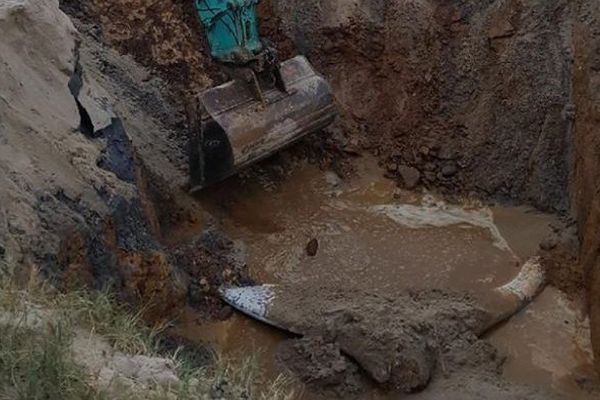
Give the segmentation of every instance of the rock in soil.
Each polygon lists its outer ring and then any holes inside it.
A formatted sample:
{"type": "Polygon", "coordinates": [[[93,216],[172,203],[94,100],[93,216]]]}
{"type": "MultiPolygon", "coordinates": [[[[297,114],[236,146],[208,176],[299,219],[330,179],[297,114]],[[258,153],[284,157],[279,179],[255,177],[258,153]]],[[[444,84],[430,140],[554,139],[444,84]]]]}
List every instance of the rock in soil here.
{"type": "Polygon", "coordinates": [[[403,182],[406,189],[413,189],[419,184],[421,173],[415,168],[404,165],[400,165],[397,170],[401,177],[403,182]]]}
{"type": "Polygon", "coordinates": [[[319,243],[317,239],[313,238],[307,243],[306,248],[306,252],[308,256],[312,257],[316,256],[319,247],[319,243]]]}

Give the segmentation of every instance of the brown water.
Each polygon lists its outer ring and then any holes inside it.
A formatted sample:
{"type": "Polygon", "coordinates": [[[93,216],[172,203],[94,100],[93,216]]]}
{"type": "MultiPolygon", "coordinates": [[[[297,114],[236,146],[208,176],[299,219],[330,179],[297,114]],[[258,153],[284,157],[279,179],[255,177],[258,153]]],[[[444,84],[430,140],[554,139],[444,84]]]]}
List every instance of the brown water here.
{"type": "MultiPolygon", "coordinates": [[[[217,217],[230,237],[244,244],[251,275],[262,283],[317,282],[335,286],[364,288],[390,295],[403,288],[445,288],[482,294],[512,279],[523,260],[535,253],[539,243],[549,231],[554,218],[527,208],[482,207],[474,204],[451,206],[424,195],[398,191],[392,182],[383,178],[374,161],[368,160],[349,182],[342,182],[334,174],[306,165],[298,167],[289,178],[274,186],[251,180],[230,182],[204,194],[201,201],[217,217]],[[305,245],[314,237],[319,243],[316,256],[308,256],[305,245]]],[[[514,381],[553,387],[571,398],[585,398],[574,381],[589,374],[590,359],[587,327],[573,306],[553,290],[548,290],[534,304],[491,335],[492,343],[510,356],[504,368],[506,377],[514,381]]],[[[272,362],[274,348],[287,335],[237,314],[227,321],[199,324],[191,317],[177,329],[188,338],[212,343],[226,354],[237,356],[257,348],[264,349],[262,361],[267,370],[277,373],[272,362]]]]}

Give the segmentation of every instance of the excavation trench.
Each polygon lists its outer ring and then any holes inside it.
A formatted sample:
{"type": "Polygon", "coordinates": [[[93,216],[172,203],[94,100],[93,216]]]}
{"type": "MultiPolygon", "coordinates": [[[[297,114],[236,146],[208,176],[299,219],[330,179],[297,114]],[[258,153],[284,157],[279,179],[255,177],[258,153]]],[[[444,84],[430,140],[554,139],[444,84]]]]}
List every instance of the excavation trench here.
{"type": "MultiPolygon", "coordinates": [[[[525,207],[484,206],[477,203],[447,204],[432,196],[397,189],[393,181],[384,178],[374,158],[366,157],[358,160],[356,176],[343,181],[332,171],[324,171],[304,163],[294,166],[286,180],[273,182],[263,179],[234,179],[200,195],[199,200],[217,219],[248,265],[250,275],[259,283],[278,283],[294,289],[307,308],[324,301],[335,292],[351,294],[346,304],[362,306],[372,295],[401,300],[410,291],[428,293],[435,288],[445,293],[470,293],[475,302],[491,299],[493,289],[513,279],[519,271],[523,261],[537,253],[539,244],[559,223],[556,217],[525,207]],[[360,293],[369,293],[363,300],[360,293]]],[[[481,369],[479,380],[497,380],[489,387],[477,386],[486,396],[510,396],[522,393],[510,386],[533,385],[550,389],[533,395],[542,398],[593,398],[577,383],[593,378],[593,371],[587,321],[579,303],[570,301],[556,289],[548,288],[536,302],[514,319],[485,337],[501,352],[471,342],[461,355],[464,365],[455,365],[451,356],[443,373],[437,366],[428,389],[418,396],[452,395],[451,385],[473,384],[462,370],[481,369]],[[552,338],[543,334],[552,329],[552,338]]],[[[210,343],[234,358],[262,348],[261,361],[267,371],[275,376],[297,361],[289,352],[288,346],[303,346],[292,336],[238,314],[219,322],[202,321],[197,313],[189,309],[173,333],[200,343],[210,343]]],[[[399,392],[382,390],[350,366],[337,376],[323,378],[332,361],[323,357],[311,374],[299,367],[308,389],[303,398],[326,398],[330,396],[384,399],[397,397],[399,392]]],[[[450,297],[431,309],[453,303],[450,297]]],[[[294,313],[292,307],[282,313],[294,313]]],[[[385,332],[386,326],[375,328],[385,332]]]]}
{"type": "MultiPolygon", "coordinates": [[[[592,326],[598,325],[597,220],[597,108],[594,103],[599,71],[596,47],[598,6],[588,1],[472,1],[448,2],[432,0],[281,1],[263,1],[260,9],[264,34],[276,43],[283,58],[302,52],[332,84],[341,117],[323,134],[313,135],[286,153],[199,194],[196,201],[214,222],[210,232],[222,232],[234,242],[226,248],[256,282],[286,285],[306,292],[306,304],[317,303],[331,293],[364,293],[347,300],[351,307],[360,307],[371,297],[415,301],[420,310],[433,310],[427,293],[454,317],[446,336],[448,358],[436,356],[429,385],[413,398],[593,398],[598,393],[591,365],[589,306],[592,326]],[[513,279],[523,262],[540,251],[562,247],[556,240],[545,240],[569,215],[576,217],[583,257],[573,273],[557,259],[550,286],[526,309],[481,339],[464,326],[455,310],[484,301],[493,289],[513,279]],[[527,204],[562,217],[541,213],[532,208],[501,206],[496,204],[527,204]],[[581,293],[589,293],[590,302],[581,301],[581,293]]],[[[209,342],[233,357],[255,349],[266,349],[260,361],[273,376],[286,366],[308,385],[304,398],[397,398],[397,392],[374,384],[350,357],[340,356],[339,342],[312,333],[301,340],[237,314],[218,322],[206,318],[207,311],[193,302],[173,332],[198,343],[209,342]]],[[[80,11],[100,25],[106,40],[169,82],[163,89],[180,104],[221,77],[208,58],[191,2],[134,0],[127,2],[93,0],[80,11]]],[[[168,131],[155,135],[130,112],[129,125],[140,129],[132,134],[144,162],[168,182],[181,182],[181,155],[171,150],[185,148],[185,139],[168,131]],[[164,169],[159,153],[177,159],[178,174],[164,169]]],[[[187,217],[172,210],[175,196],[170,193],[157,201],[166,245],[178,245],[208,229],[204,212],[187,217]]],[[[226,281],[232,271],[206,258],[193,259],[193,255],[174,260],[202,288],[226,281]]],[[[149,99],[139,105],[149,116],[164,104],[160,117],[176,133],[185,129],[166,102],[149,99]]],[[[207,287],[208,309],[219,303],[207,287]]],[[[429,328],[438,326],[424,317],[420,323],[429,328]]],[[[385,331],[386,326],[370,326],[369,332],[385,331]]]]}

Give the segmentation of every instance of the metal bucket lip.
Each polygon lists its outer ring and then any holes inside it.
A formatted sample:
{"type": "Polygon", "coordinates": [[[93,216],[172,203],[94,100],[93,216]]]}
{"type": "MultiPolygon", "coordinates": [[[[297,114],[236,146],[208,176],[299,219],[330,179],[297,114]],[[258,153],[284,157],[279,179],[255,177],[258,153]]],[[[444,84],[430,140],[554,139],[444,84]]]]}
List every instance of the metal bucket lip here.
{"type": "Polygon", "coordinates": [[[303,127],[289,137],[291,138],[280,143],[275,147],[272,150],[253,157],[249,157],[242,162],[236,164],[236,169],[241,169],[252,164],[253,163],[272,155],[281,149],[287,147],[303,138],[306,135],[312,132],[315,132],[328,126],[335,118],[338,112],[333,104],[322,110],[322,112],[317,115],[312,114],[306,116],[304,124],[300,123],[303,127]]]}
{"type": "MultiPolygon", "coordinates": [[[[219,171],[218,176],[202,173],[200,179],[196,179],[194,190],[202,188],[233,175],[240,169],[269,156],[300,139],[309,133],[320,130],[330,124],[337,114],[330,85],[323,77],[315,72],[304,56],[298,56],[282,63],[281,72],[288,91],[282,92],[276,89],[265,91],[264,95],[268,104],[264,108],[244,82],[230,81],[201,93],[198,97],[202,108],[202,126],[217,125],[223,133],[233,156],[230,164],[214,169],[219,171]]],[[[214,170],[208,166],[213,165],[207,162],[203,166],[202,171],[214,170]]],[[[208,151],[202,154],[213,154],[208,151]]]]}

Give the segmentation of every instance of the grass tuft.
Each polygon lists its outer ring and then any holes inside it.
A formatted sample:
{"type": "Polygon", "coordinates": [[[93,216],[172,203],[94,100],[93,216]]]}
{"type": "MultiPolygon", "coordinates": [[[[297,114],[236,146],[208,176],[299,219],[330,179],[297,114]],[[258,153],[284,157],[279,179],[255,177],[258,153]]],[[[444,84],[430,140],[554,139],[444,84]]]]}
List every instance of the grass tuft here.
{"type": "Polygon", "coordinates": [[[265,378],[261,370],[257,352],[255,352],[239,361],[231,359],[215,354],[215,361],[211,368],[203,369],[186,369],[185,365],[179,365],[183,382],[179,398],[183,400],[208,399],[222,399],[235,400],[239,399],[266,400],[291,400],[297,397],[292,387],[293,381],[289,378],[283,375],[271,380],[265,378]]]}
{"type": "Polygon", "coordinates": [[[34,329],[28,325],[28,316],[24,314],[13,314],[11,321],[5,317],[0,325],[0,398],[5,399],[41,400],[78,399],[95,399],[99,396],[87,381],[87,376],[69,357],[70,327],[62,321],[52,322],[41,328],[37,325],[34,329]]]}
{"type": "MultiPolygon", "coordinates": [[[[7,280],[0,280],[0,400],[9,399],[45,400],[106,399],[107,395],[97,390],[84,370],[72,360],[70,345],[76,329],[84,329],[107,339],[113,348],[126,354],[140,354],[156,356],[159,350],[158,339],[163,327],[147,327],[141,319],[142,311],[134,312],[119,303],[116,296],[108,291],[91,292],[79,291],[62,293],[43,285],[33,285],[25,290],[17,287],[7,280]]],[[[172,356],[181,384],[176,390],[164,390],[150,387],[147,392],[135,393],[125,391],[118,396],[122,399],[189,400],[221,399],[234,400],[290,400],[295,398],[289,379],[281,376],[273,380],[265,379],[261,373],[257,355],[253,355],[240,361],[235,361],[216,355],[214,364],[204,368],[197,368],[192,361],[186,359],[185,352],[177,350],[172,356]]]]}
{"type": "Polygon", "coordinates": [[[137,354],[154,355],[158,347],[157,335],[164,329],[160,326],[151,328],[144,324],[142,319],[143,309],[135,312],[120,304],[113,292],[105,290],[91,293],[84,291],[75,291],[64,294],[59,294],[54,302],[55,308],[61,310],[65,317],[71,320],[74,324],[87,328],[93,333],[103,336],[116,350],[129,354],[137,354]]]}

